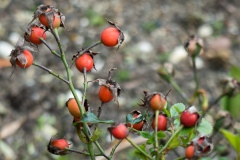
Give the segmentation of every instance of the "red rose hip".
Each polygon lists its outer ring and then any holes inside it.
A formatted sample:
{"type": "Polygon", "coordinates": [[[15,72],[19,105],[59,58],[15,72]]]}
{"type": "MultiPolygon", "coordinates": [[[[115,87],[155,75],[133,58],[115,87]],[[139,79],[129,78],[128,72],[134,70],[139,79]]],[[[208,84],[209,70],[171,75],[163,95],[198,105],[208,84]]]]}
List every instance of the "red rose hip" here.
{"type": "MultiPolygon", "coordinates": [[[[158,124],[157,129],[158,131],[162,130],[166,130],[167,126],[167,119],[165,115],[161,114],[159,114],[158,119],[158,124]]],[[[151,127],[152,125],[153,130],[155,130],[156,122],[155,124],[155,119],[154,117],[151,127]]]]}
{"type": "Polygon", "coordinates": [[[89,54],[86,53],[77,58],[76,62],[75,63],[77,69],[81,72],[85,71],[84,70],[84,68],[86,68],[86,72],[87,72],[91,71],[94,65],[94,62],[92,56],[89,54]]]}
{"type": "Polygon", "coordinates": [[[19,67],[23,68],[27,68],[31,66],[33,62],[33,57],[30,51],[26,50],[24,50],[22,54],[23,54],[24,58],[24,61],[18,59],[17,57],[16,62],[16,63],[19,67]]]}
{"type": "Polygon", "coordinates": [[[155,111],[156,110],[162,110],[166,104],[167,102],[165,97],[162,97],[165,95],[160,94],[162,95],[158,94],[155,94],[151,99],[149,103],[150,103],[151,108],[155,111]]]}
{"type": "Polygon", "coordinates": [[[100,100],[104,103],[110,102],[114,97],[112,91],[107,86],[103,85],[102,85],[99,90],[99,91],[98,95],[100,100]]]}
{"type": "Polygon", "coordinates": [[[105,46],[110,47],[116,46],[118,44],[119,38],[121,34],[120,30],[115,27],[109,27],[105,29],[101,34],[101,41],[105,46]]]}
{"type": "Polygon", "coordinates": [[[180,117],[180,121],[183,126],[186,127],[191,127],[195,126],[196,123],[199,117],[199,113],[198,115],[196,108],[193,106],[183,112],[182,113],[180,117]]]}
{"type": "Polygon", "coordinates": [[[116,126],[110,127],[108,129],[112,136],[117,139],[123,139],[127,137],[129,133],[129,131],[127,127],[122,123],[120,123],[120,124],[116,126]]]}

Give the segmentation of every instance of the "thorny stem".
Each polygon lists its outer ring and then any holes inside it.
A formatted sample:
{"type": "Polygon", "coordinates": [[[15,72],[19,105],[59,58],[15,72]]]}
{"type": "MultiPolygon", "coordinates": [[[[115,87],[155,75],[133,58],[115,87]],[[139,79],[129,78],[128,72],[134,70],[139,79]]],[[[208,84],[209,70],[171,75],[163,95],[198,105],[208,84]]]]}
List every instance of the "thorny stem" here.
{"type": "Polygon", "coordinates": [[[35,62],[33,62],[33,65],[38,67],[46,71],[50,74],[56,77],[64,82],[69,85],[69,81],[61,77],[61,76],[54,72],[50,69],[35,62]]]}
{"type": "Polygon", "coordinates": [[[160,153],[162,153],[168,146],[178,133],[183,129],[183,125],[181,125],[172,135],[168,140],[167,142],[159,152],[160,153]]]}
{"type": "Polygon", "coordinates": [[[129,138],[127,136],[126,140],[130,141],[128,142],[131,143],[132,147],[133,146],[140,152],[148,158],[152,160],[154,159],[148,154],[144,151],[136,144],[129,138]]]}
{"type": "MultiPolygon", "coordinates": [[[[82,152],[71,149],[67,148],[64,149],[70,152],[81,154],[87,156],[91,155],[87,152],[82,152]]],[[[97,156],[102,156],[102,154],[100,153],[97,153],[93,155],[97,156]]]]}
{"type": "Polygon", "coordinates": [[[179,86],[175,81],[175,79],[174,81],[171,77],[169,81],[170,83],[182,97],[185,102],[188,103],[189,103],[188,98],[184,92],[183,92],[179,86]]]}
{"type": "Polygon", "coordinates": [[[102,43],[101,41],[98,41],[96,42],[84,49],[76,55],[76,56],[73,60],[71,66],[74,64],[77,58],[78,57],[82,54],[88,51],[92,48],[102,43]]]}
{"type": "MultiPolygon", "coordinates": [[[[194,76],[194,80],[196,85],[195,89],[195,93],[198,92],[199,86],[199,82],[197,74],[196,63],[196,57],[194,56],[193,55],[192,60],[193,68],[192,66],[194,76]]],[[[201,100],[198,95],[199,102],[201,105],[201,100]]]]}
{"type": "Polygon", "coordinates": [[[155,129],[154,127],[155,131],[154,133],[155,135],[155,141],[154,145],[156,153],[156,155],[155,159],[158,160],[159,158],[159,153],[157,152],[159,148],[158,137],[158,122],[159,110],[156,110],[155,113],[155,121],[154,119],[155,123],[155,129]]]}
{"type": "Polygon", "coordinates": [[[122,141],[123,140],[119,140],[117,144],[113,147],[109,157],[111,158],[109,159],[111,159],[116,149],[120,144],[122,141]]]}
{"type": "MultiPolygon", "coordinates": [[[[101,104],[98,108],[98,114],[97,116],[99,119],[102,111],[102,107],[104,104],[102,101],[101,104]]],[[[96,122],[95,129],[96,131],[98,124],[96,122]]]]}
{"type": "Polygon", "coordinates": [[[60,58],[62,57],[55,51],[53,50],[52,49],[46,41],[42,38],[39,39],[47,46],[47,47],[51,52],[53,54],[60,58]]]}
{"type": "MultiPolygon", "coordinates": [[[[62,48],[62,45],[59,38],[57,29],[54,29],[50,28],[52,33],[56,40],[60,50],[61,54],[61,58],[65,67],[66,70],[69,83],[68,85],[78,105],[79,109],[81,113],[81,118],[85,112],[84,107],[80,102],[80,101],[77,95],[74,87],[72,81],[69,66],[68,68],[68,64],[66,60],[65,54],[62,48]]],[[[87,142],[89,152],[92,160],[95,160],[93,145],[90,139],[90,137],[88,131],[89,131],[88,126],[86,122],[84,122],[83,125],[83,132],[86,136],[88,140],[88,144],[87,142]]]]}
{"type": "Polygon", "coordinates": [[[104,151],[101,147],[100,144],[96,141],[94,141],[94,143],[97,147],[101,153],[103,157],[104,156],[106,159],[110,160],[112,158],[110,158],[106,155],[104,151]]]}
{"type": "Polygon", "coordinates": [[[196,92],[199,88],[199,83],[197,74],[196,65],[196,58],[194,57],[192,57],[193,69],[194,76],[194,80],[196,85],[196,90],[195,88],[196,92]]]}
{"type": "Polygon", "coordinates": [[[87,77],[86,72],[86,68],[84,67],[83,71],[84,77],[84,81],[83,86],[84,84],[84,90],[82,98],[82,105],[83,107],[85,102],[86,96],[86,94],[88,86],[87,77]]]}

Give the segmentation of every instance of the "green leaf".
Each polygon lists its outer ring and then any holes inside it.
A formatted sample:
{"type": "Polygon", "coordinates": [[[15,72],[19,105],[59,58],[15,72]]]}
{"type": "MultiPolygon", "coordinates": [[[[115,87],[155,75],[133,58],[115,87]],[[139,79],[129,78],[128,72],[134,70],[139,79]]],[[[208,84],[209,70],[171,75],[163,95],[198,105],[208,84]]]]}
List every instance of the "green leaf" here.
{"type": "Polygon", "coordinates": [[[141,131],[139,132],[142,137],[145,138],[149,139],[152,135],[151,132],[143,131],[141,131]]]}
{"type": "Polygon", "coordinates": [[[83,122],[84,122],[92,124],[99,123],[112,124],[115,122],[111,120],[102,120],[98,119],[98,117],[94,114],[90,112],[86,112],[83,116],[82,120],[80,121],[83,122]]]}
{"type": "Polygon", "coordinates": [[[232,66],[230,70],[230,76],[231,76],[235,78],[239,81],[240,81],[240,73],[239,75],[240,71],[240,68],[236,66],[232,66]]]}
{"type": "MultiPolygon", "coordinates": [[[[148,160],[148,159],[145,155],[140,152],[141,151],[136,150],[135,153],[136,156],[143,160],[148,160]]],[[[139,146],[143,151],[146,151],[146,146],[147,145],[143,144],[139,146]]]]}
{"type": "Polygon", "coordinates": [[[219,130],[221,131],[221,132],[230,143],[237,153],[238,154],[240,154],[240,146],[239,148],[240,144],[240,135],[236,135],[224,129],[219,130]]]}
{"type": "Polygon", "coordinates": [[[102,131],[97,128],[96,128],[93,134],[90,138],[90,140],[94,142],[95,141],[98,139],[99,139],[100,135],[102,131]]]}
{"type": "Polygon", "coordinates": [[[182,103],[177,103],[173,105],[170,109],[171,118],[172,117],[179,116],[181,112],[183,112],[185,109],[185,105],[182,103]]]}
{"type": "Polygon", "coordinates": [[[134,118],[132,114],[127,114],[126,118],[126,122],[129,123],[131,123],[133,119],[134,118]]]}
{"type": "Polygon", "coordinates": [[[190,127],[188,128],[184,128],[179,132],[179,136],[187,136],[191,134],[192,134],[193,130],[194,132],[194,127],[190,127]]]}
{"type": "Polygon", "coordinates": [[[235,118],[238,118],[240,115],[240,94],[237,95],[233,97],[227,96],[223,97],[221,101],[221,105],[225,110],[229,111],[231,115],[235,118]]]}
{"type": "Polygon", "coordinates": [[[183,144],[183,146],[186,146],[189,142],[188,138],[180,137],[179,137],[181,140],[183,144]]]}
{"type": "Polygon", "coordinates": [[[208,135],[212,133],[213,129],[213,127],[206,119],[202,118],[201,123],[198,125],[197,130],[200,134],[201,133],[208,135]]]}
{"type": "Polygon", "coordinates": [[[181,143],[181,138],[180,140],[178,136],[175,136],[174,138],[170,143],[168,147],[168,149],[171,149],[176,147],[180,145],[181,143]]]}
{"type": "Polygon", "coordinates": [[[155,137],[154,132],[149,133],[152,135],[149,137],[147,142],[145,143],[149,144],[153,144],[155,141],[155,137]]]}
{"type": "Polygon", "coordinates": [[[158,131],[157,134],[159,140],[166,137],[166,136],[165,132],[161,131],[158,131]]]}
{"type": "Polygon", "coordinates": [[[180,124],[180,118],[178,118],[174,120],[174,125],[175,129],[179,128],[180,124]]]}
{"type": "Polygon", "coordinates": [[[143,116],[141,115],[140,117],[136,118],[132,121],[132,124],[137,124],[142,121],[143,121],[143,116]]]}

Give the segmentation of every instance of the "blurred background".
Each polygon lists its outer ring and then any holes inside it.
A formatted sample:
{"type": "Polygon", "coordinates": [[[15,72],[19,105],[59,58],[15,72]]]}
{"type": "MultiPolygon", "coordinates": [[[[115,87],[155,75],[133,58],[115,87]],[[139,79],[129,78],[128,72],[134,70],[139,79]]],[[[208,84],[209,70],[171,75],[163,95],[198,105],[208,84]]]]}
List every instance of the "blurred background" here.
{"type": "MultiPolygon", "coordinates": [[[[175,79],[188,96],[192,95],[195,86],[191,66],[191,61],[183,47],[189,36],[195,34],[203,38],[205,52],[197,60],[197,68],[200,79],[200,87],[205,89],[210,102],[215,100],[221,93],[220,81],[230,75],[240,80],[239,28],[240,22],[240,3],[236,0],[204,0],[200,1],[194,0],[189,1],[179,0],[153,0],[149,1],[141,0],[135,0],[129,1],[125,0],[99,1],[90,0],[86,1],[78,0],[67,1],[63,0],[54,1],[50,0],[31,0],[27,1],[15,0],[2,0],[0,8],[1,21],[0,26],[0,160],[44,160],[87,159],[89,158],[72,153],[62,157],[50,155],[47,150],[47,145],[51,137],[57,134],[69,140],[71,147],[77,150],[84,151],[85,145],[80,143],[72,125],[72,117],[65,106],[65,102],[72,96],[65,84],[39,68],[33,66],[27,69],[17,68],[10,78],[13,69],[9,62],[9,55],[19,38],[23,36],[26,26],[32,19],[33,13],[40,4],[51,4],[66,16],[65,29],[59,28],[59,33],[69,64],[73,55],[83,48],[99,40],[102,30],[110,25],[104,20],[106,18],[117,23],[124,33],[125,41],[119,50],[100,45],[92,50],[102,53],[94,57],[97,71],[93,71],[87,75],[88,80],[107,77],[109,68],[118,67],[117,71],[113,73],[113,78],[120,84],[122,91],[119,99],[120,107],[113,101],[103,107],[101,119],[112,119],[116,121],[125,122],[126,114],[135,109],[141,110],[138,105],[143,97],[143,91],[168,93],[168,89],[172,89],[168,97],[169,105],[179,102],[183,102],[183,100],[174,89],[157,74],[157,70],[164,62],[170,62],[175,70],[175,79]]],[[[239,96],[228,106],[219,103],[209,111],[208,118],[213,125],[218,114],[229,117],[236,125],[232,127],[239,129],[240,104],[239,96]]],[[[39,53],[34,53],[34,61],[49,68],[63,76],[67,76],[60,60],[50,53],[45,45],[38,46],[39,53]]],[[[218,131],[213,142],[218,144],[209,159],[234,159],[235,155],[228,143],[218,131]]],[[[89,84],[87,95],[91,108],[96,112],[99,105],[98,94],[99,85],[95,84],[89,84]]],[[[73,81],[80,94],[83,89],[83,75],[72,65],[73,81]]],[[[103,129],[102,136],[99,141],[103,146],[107,150],[112,144],[109,133],[104,129],[108,125],[100,125],[103,129]]],[[[118,159],[129,159],[134,160],[134,148],[117,153],[118,159]]],[[[175,153],[170,153],[167,159],[174,159],[185,154],[180,146],[175,153]]],[[[51,34],[47,33],[47,42],[58,51],[57,46],[51,34]]]]}

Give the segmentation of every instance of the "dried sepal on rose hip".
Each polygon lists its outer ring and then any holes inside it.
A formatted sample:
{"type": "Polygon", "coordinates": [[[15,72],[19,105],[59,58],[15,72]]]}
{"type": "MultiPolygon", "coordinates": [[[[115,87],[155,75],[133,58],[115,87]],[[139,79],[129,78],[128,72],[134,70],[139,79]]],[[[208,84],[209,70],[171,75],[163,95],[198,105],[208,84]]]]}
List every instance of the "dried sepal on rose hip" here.
{"type": "Polygon", "coordinates": [[[129,131],[126,125],[122,123],[115,125],[111,127],[108,127],[108,130],[114,138],[119,139],[119,140],[124,139],[129,135],[129,131]]]}
{"type": "Polygon", "coordinates": [[[29,23],[31,23],[36,19],[38,18],[41,23],[46,27],[49,28],[54,28],[63,27],[64,29],[65,16],[55,8],[53,6],[47,5],[39,5],[34,13],[32,21],[29,23]]]}
{"type": "Polygon", "coordinates": [[[142,100],[143,102],[143,104],[139,104],[140,106],[145,107],[146,107],[146,106],[151,108],[151,109],[155,111],[157,110],[161,111],[167,104],[167,96],[169,92],[165,95],[159,92],[148,93],[147,91],[142,92],[144,93],[144,99],[142,100]]]}
{"type": "Polygon", "coordinates": [[[25,39],[21,38],[17,41],[15,48],[15,49],[12,50],[10,54],[10,61],[14,69],[13,71],[15,70],[16,66],[17,65],[22,68],[27,68],[31,66],[33,62],[33,57],[31,52],[35,52],[34,49],[28,46],[23,46],[24,44],[24,40],[25,39]]]}
{"type": "Polygon", "coordinates": [[[58,155],[64,155],[68,154],[68,151],[64,148],[69,148],[69,145],[66,139],[62,138],[54,138],[52,137],[49,142],[48,147],[48,151],[53,154],[58,155]]]}
{"type": "Polygon", "coordinates": [[[213,144],[211,138],[207,137],[209,136],[203,135],[198,135],[197,137],[192,140],[190,144],[186,149],[185,154],[186,158],[191,159],[195,159],[193,158],[197,159],[201,157],[210,154],[213,149],[213,144]]]}
{"type": "Polygon", "coordinates": [[[106,79],[98,79],[93,82],[99,82],[97,83],[101,86],[98,93],[99,99],[100,99],[102,103],[107,103],[111,101],[113,98],[118,104],[118,96],[120,95],[121,89],[120,85],[111,78],[111,72],[117,68],[113,68],[109,70],[108,78],[106,79]]]}
{"type": "Polygon", "coordinates": [[[141,131],[143,129],[144,125],[146,122],[145,118],[143,116],[140,111],[134,110],[132,112],[127,115],[126,119],[127,127],[134,128],[136,130],[141,131]]]}
{"type": "Polygon", "coordinates": [[[228,94],[232,96],[233,96],[237,95],[240,91],[240,82],[236,79],[231,77],[227,77],[229,78],[226,78],[222,80],[221,79],[222,91],[223,93],[228,94]]]}
{"type": "Polygon", "coordinates": [[[203,54],[204,50],[203,52],[203,46],[204,44],[202,39],[195,35],[191,35],[189,38],[189,40],[185,43],[184,47],[187,52],[188,52],[189,56],[194,57],[198,56],[199,55],[203,54]]]}
{"type": "Polygon", "coordinates": [[[33,23],[35,24],[32,24],[26,27],[25,33],[24,35],[24,39],[28,42],[32,44],[33,44],[37,45],[42,43],[41,39],[40,38],[42,38],[44,40],[46,40],[46,37],[45,28],[43,27],[44,26],[38,23],[33,23]]]}
{"type": "Polygon", "coordinates": [[[186,110],[181,113],[180,120],[181,124],[185,127],[192,127],[196,125],[200,117],[200,114],[199,116],[198,111],[195,106],[192,106],[190,107],[186,110]]]}
{"type": "Polygon", "coordinates": [[[124,40],[124,35],[120,28],[119,28],[117,24],[111,21],[107,20],[107,22],[112,26],[110,27],[109,27],[103,30],[102,34],[101,32],[101,38],[100,36],[101,41],[104,45],[108,47],[112,47],[117,45],[118,46],[117,49],[119,49],[119,48],[123,42],[124,40]]]}

